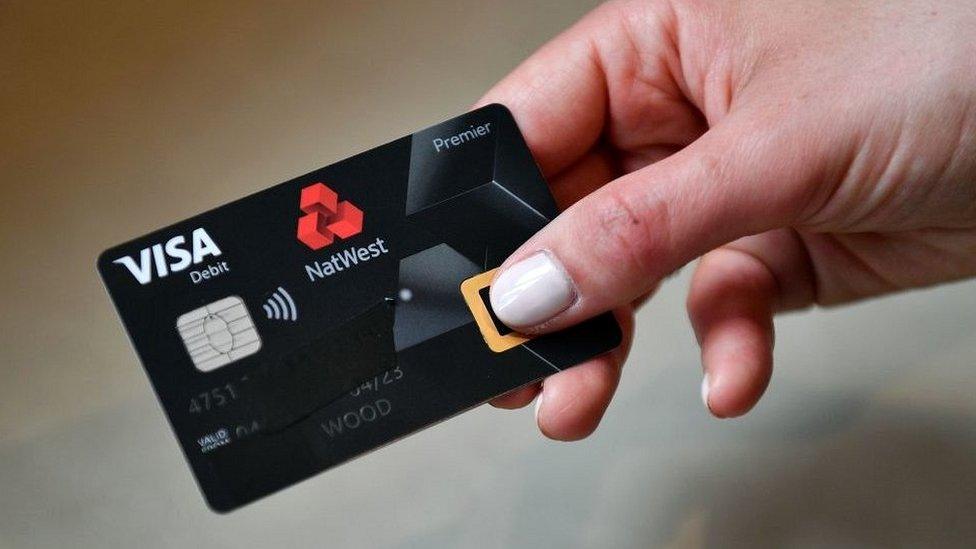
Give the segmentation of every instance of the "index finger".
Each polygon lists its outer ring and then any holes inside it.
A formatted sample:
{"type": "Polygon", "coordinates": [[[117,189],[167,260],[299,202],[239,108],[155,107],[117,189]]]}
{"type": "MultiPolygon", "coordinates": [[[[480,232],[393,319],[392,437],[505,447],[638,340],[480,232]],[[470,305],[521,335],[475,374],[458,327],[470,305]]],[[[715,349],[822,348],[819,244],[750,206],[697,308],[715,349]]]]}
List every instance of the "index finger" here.
{"type": "Polygon", "coordinates": [[[531,150],[545,175],[552,176],[572,165],[591,149],[599,138],[605,122],[607,86],[594,49],[592,38],[601,19],[590,14],[541,48],[489,91],[477,102],[476,108],[491,103],[501,103],[511,110],[531,150]]]}

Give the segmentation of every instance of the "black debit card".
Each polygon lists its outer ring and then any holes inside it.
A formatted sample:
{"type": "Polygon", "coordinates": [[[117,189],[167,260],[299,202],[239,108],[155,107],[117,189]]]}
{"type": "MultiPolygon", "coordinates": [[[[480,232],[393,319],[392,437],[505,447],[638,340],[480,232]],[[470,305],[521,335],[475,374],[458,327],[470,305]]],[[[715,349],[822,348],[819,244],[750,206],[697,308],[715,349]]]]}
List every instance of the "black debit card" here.
{"type": "Polygon", "coordinates": [[[620,344],[621,331],[608,313],[558,333],[528,338],[498,325],[484,300],[491,270],[557,214],[555,203],[509,111],[493,104],[188,219],[106,251],[98,259],[99,270],[209,504],[217,511],[231,510],[528,383],[611,350],[620,344]]]}

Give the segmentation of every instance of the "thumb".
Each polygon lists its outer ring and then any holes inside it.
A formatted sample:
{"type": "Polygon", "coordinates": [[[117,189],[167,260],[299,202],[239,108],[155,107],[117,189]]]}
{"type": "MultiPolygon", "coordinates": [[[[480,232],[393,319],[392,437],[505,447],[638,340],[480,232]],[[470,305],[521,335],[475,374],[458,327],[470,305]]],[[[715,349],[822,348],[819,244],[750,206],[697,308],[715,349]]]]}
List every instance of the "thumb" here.
{"type": "Polygon", "coordinates": [[[791,224],[803,211],[816,170],[813,151],[789,135],[804,135],[781,124],[761,124],[758,118],[734,120],[731,115],[683,150],[663,160],[612,181],[569,208],[515,252],[501,267],[490,289],[490,302],[501,322],[525,332],[556,330],[628,303],[647,292],[664,277],[705,252],[743,236],[791,224]]]}

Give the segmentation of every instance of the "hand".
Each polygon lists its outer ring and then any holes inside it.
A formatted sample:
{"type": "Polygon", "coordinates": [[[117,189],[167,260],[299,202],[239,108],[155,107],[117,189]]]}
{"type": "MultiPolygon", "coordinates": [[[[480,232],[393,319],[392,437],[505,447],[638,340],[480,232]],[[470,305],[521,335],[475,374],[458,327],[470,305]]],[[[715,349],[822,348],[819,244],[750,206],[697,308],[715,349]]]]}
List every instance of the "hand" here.
{"type": "MultiPolygon", "coordinates": [[[[701,255],[688,295],[688,311],[702,351],[704,404],[718,417],[738,416],[750,410],[765,390],[772,370],[773,313],[816,305],[827,305],[976,275],[976,4],[969,2],[762,0],[751,1],[648,0],[606,3],[532,56],[480,101],[505,103],[513,112],[565,212],[505,261],[491,288],[492,304],[502,321],[525,332],[556,330],[612,309],[630,332],[632,308],[666,276],[701,255]]],[[[545,435],[564,440],[586,437],[596,427],[616,387],[623,350],[495,400],[500,407],[524,406],[539,394],[537,421],[545,435]]]]}

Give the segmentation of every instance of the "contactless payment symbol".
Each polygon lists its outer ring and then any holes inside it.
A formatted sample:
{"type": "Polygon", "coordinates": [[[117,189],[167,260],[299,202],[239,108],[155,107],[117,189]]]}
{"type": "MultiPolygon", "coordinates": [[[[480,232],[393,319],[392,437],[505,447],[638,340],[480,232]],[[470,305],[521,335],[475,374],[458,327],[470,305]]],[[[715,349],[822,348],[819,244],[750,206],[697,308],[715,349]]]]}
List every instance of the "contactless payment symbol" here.
{"type": "Polygon", "coordinates": [[[302,189],[300,199],[300,210],[306,214],[299,218],[297,236],[300,241],[313,250],[318,250],[332,243],[336,237],[343,239],[354,236],[362,231],[363,211],[348,201],[339,201],[337,193],[319,181],[302,189]]]}
{"type": "Polygon", "coordinates": [[[254,322],[240,297],[230,296],[183,314],[176,320],[176,327],[195,367],[202,372],[208,372],[256,353],[261,347],[261,340],[255,328],[254,322]]]}
{"type": "Polygon", "coordinates": [[[298,309],[293,299],[284,287],[279,286],[263,304],[264,310],[268,319],[291,321],[298,321],[298,309]]]}

